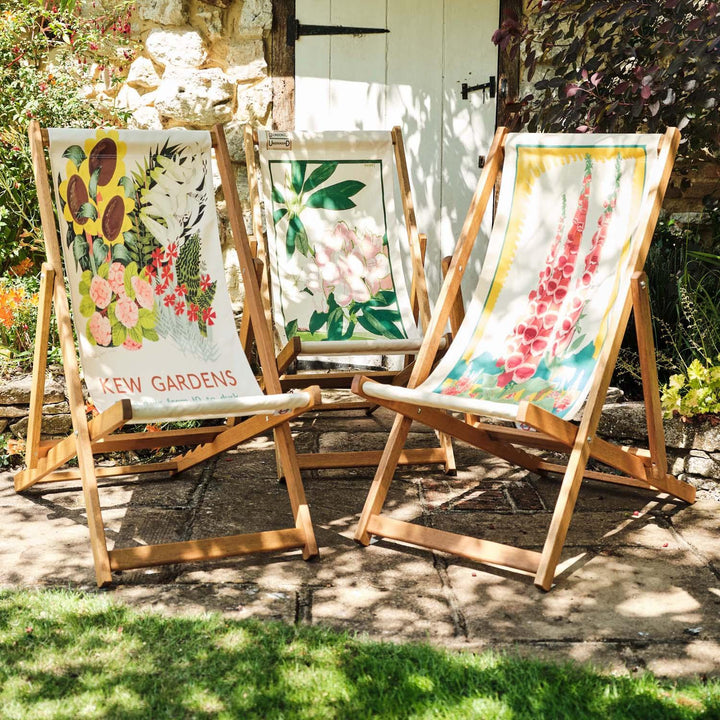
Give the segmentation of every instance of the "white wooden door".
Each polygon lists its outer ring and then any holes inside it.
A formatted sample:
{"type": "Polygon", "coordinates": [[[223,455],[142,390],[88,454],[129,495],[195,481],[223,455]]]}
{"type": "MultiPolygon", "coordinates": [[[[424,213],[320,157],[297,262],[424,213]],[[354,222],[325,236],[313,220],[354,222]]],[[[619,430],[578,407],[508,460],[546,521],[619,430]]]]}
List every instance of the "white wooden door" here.
{"type": "MultiPolygon", "coordinates": [[[[498,23],[499,0],[366,0],[357,3],[346,0],[296,0],[296,15],[300,23],[390,29],[388,34],[301,36],[296,43],[295,126],[297,130],[350,129],[386,129],[399,124],[403,131],[420,232],[428,234],[427,274],[432,300],[436,297],[441,282],[440,257],[452,253],[480,173],[477,160],[488,152],[495,126],[496,101],[482,92],[471,93],[466,100],[461,97],[461,86],[487,82],[490,76],[497,76],[497,51],[490,38],[498,23]]],[[[467,299],[476,281],[485,251],[489,220],[487,216],[463,284],[467,299]]]]}

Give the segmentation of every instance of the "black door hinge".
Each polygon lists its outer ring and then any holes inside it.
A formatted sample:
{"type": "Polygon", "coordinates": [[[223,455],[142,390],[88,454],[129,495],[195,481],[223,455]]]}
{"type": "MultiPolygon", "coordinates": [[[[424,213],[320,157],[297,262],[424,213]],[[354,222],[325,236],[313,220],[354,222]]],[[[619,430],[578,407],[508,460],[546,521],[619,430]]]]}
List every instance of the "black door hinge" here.
{"type": "Polygon", "coordinates": [[[338,35],[354,35],[356,36],[368,34],[389,33],[389,29],[385,28],[369,27],[358,27],[325,25],[303,24],[295,18],[291,17],[288,21],[287,30],[287,44],[292,47],[301,36],[338,35]]]}

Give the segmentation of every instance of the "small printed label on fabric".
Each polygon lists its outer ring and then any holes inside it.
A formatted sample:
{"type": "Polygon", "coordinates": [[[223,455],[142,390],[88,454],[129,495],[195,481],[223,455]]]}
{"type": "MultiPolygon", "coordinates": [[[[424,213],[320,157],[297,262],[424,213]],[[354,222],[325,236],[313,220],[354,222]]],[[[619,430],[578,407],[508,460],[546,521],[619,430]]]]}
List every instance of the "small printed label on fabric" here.
{"type": "Polygon", "coordinates": [[[267,149],[275,149],[292,150],[292,141],[288,133],[280,132],[269,132],[267,135],[267,149]]]}

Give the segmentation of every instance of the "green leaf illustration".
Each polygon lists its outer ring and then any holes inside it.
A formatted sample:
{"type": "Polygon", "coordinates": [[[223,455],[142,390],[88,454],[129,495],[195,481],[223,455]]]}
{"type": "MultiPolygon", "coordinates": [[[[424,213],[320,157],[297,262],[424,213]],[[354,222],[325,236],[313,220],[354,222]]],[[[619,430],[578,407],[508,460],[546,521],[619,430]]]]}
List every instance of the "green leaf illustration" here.
{"type": "Polygon", "coordinates": [[[298,325],[297,320],[294,319],[287,323],[285,328],[286,336],[290,339],[296,335],[298,331],[298,325]]]}
{"type": "Polygon", "coordinates": [[[124,188],[125,194],[127,198],[132,198],[135,193],[135,185],[133,181],[130,177],[124,176],[119,179],[118,184],[124,188]]]}
{"type": "Polygon", "coordinates": [[[365,187],[365,184],[359,181],[351,180],[347,180],[316,191],[309,197],[306,203],[306,207],[320,208],[331,210],[343,210],[355,207],[355,203],[349,199],[365,187]]]}
{"type": "Polygon", "coordinates": [[[305,161],[291,161],[291,185],[296,195],[299,195],[302,190],[307,164],[305,161]]]}
{"type": "Polygon", "coordinates": [[[112,344],[116,347],[122,345],[125,340],[127,336],[127,331],[125,327],[119,322],[112,325],[112,344]]]}
{"type": "Polygon", "coordinates": [[[313,312],[309,320],[309,331],[314,334],[327,322],[328,318],[328,312],[323,312],[313,311],[313,312]]]}
{"type": "Polygon", "coordinates": [[[138,326],[145,330],[155,327],[156,323],[156,313],[146,308],[140,308],[138,316],[138,326]]]}
{"type": "Polygon", "coordinates": [[[287,208],[280,208],[273,213],[273,223],[276,224],[286,215],[288,211],[287,208]]]}
{"type": "Polygon", "coordinates": [[[131,263],[125,268],[124,277],[124,286],[126,294],[131,300],[135,300],[135,292],[132,283],[132,278],[138,275],[138,269],[136,263],[131,263]]]}
{"type": "Polygon", "coordinates": [[[112,260],[119,262],[126,265],[131,262],[131,256],[129,251],[127,247],[121,243],[117,243],[111,247],[112,260]]]}
{"type": "Polygon", "coordinates": [[[98,237],[94,239],[93,246],[93,257],[95,261],[96,265],[100,265],[104,263],[108,253],[109,246],[104,243],[102,239],[98,237]]]}
{"type": "Polygon", "coordinates": [[[80,235],[76,235],[72,243],[74,257],[82,267],[83,265],[83,259],[87,261],[89,253],[89,245],[84,236],[80,235]]]}
{"type": "Polygon", "coordinates": [[[388,311],[365,309],[362,315],[358,315],[357,319],[360,325],[374,334],[394,339],[403,339],[403,334],[394,324],[390,316],[386,315],[388,311]]]}
{"type": "Polygon", "coordinates": [[[95,313],[96,309],[95,302],[91,299],[89,295],[83,295],[79,307],[80,313],[85,317],[91,317],[95,313]]]}
{"type": "Polygon", "coordinates": [[[381,290],[369,299],[364,305],[368,307],[386,307],[396,303],[396,293],[392,290],[381,290]]]}
{"type": "Polygon", "coordinates": [[[137,343],[141,345],[143,337],[142,329],[137,325],[134,327],[128,329],[128,333],[129,337],[137,343]]]}
{"type": "Polygon", "coordinates": [[[84,218],[88,218],[92,220],[96,220],[98,216],[97,209],[93,204],[89,202],[85,202],[80,206],[78,213],[78,217],[84,218]]]}
{"type": "Polygon", "coordinates": [[[148,340],[153,342],[157,342],[159,340],[159,336],[157,332],[152,328],[148,328],[142,327],[142,335],[148,340]]]}
{"type": "Polygon", "coordinates": [[[341,307],[336,307],[329,312],[327,326],[328,324],[327,339],[330,340],[339,340],[343,339],[343,322],[344,316],[341,307]]]}
{"type": "Polygon", "coordinates": [[[64,150],[63,157],[68,159],[72,161],[75,166],[79,168],[83,160],[87,157],[82,148],[78,145],[73,145],[64,150]]]}
{"type": "Polygon", "coordinates": [[[306,193],[314,189],[319,185],[326,181],[334,172],[338,165],[338,162],[327,161],[323,163],[313,171],[304,184],[303,189],[306,193]]]}
{"type": "Polygon", "coordinates": [[[188,298],[192,301],[196,301],[199,292],[200,280],[200,238],[197,233],[186,240],[180,248],[178,257],[176,263],[177,285],[185,285],[188,291],[188,298]]]}
{"type": "Polygon", "coordinates": [[[88,188],[89,195],[93,201],[97,202],[97,189],[99,176],[102,168],[98,167],[92,174],[89,181],[88,188]]]}
{"type": "Polygon", "coordinates": [[[90,287],[92,280],[92,272],[89,270],[87,270],[82,273],[78,286],[79,292],[83,295],[88,295],[90,287]]]}
{"type": "Polygon", "coordinates": [[[298,216],[293,216],[290,220],[286,236],[286,244],[287,256],[290,257],[294,254],[296,248],[302,255],[307,256],[310,248],[306,231],[304,225],[298,216]]]}
{"type": "Polygon", "coordinates": [[[285,200],[282,194],[277,186],[273,185],[272,190],[272,198],[275,203],[285,204],[285,200]]]}

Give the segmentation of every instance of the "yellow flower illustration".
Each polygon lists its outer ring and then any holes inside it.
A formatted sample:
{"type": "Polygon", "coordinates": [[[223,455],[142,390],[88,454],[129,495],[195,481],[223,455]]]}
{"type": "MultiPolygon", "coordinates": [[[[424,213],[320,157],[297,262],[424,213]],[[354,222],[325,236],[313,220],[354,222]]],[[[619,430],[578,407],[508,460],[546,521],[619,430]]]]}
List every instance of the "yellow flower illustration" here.
{"type": "Polygon", "coordinates": [[[75,234],[80,235],[86,233],[91,236],[98,235],[98,211],[96,203],[92,199],[89,191],[90,177],[87,158],[81,164],[79,168],[69,159],[66,166],[67,178],[61,182],[59,189],[60,196],[65,203],[63,211],[63,215],[68,224],[72,223],[75,234]]]}
{"type": "Polygon", "coordinates": [[[123,160],[126,153],[126,143],[120,141],[117,130],[109,130],[97,129],[95,140],[91,138],[85,141],[84,149],[87,159],[89,174],[97,173],[97,182],[98,194],[102,194],[102,190],[107,187],[115,188],[125,173],[125,166],[123,160]]]}
{"type": "Polygon", "coordinates": [[[123,241],[123,233],[131,229],[132,225],[130,214],[134,208],[134,201],[126,196],[123,186],[116,185],[112,187],[106,187],[98,191],[98,215],[99,233],[109,245],[113,245],[123,241]]]}

